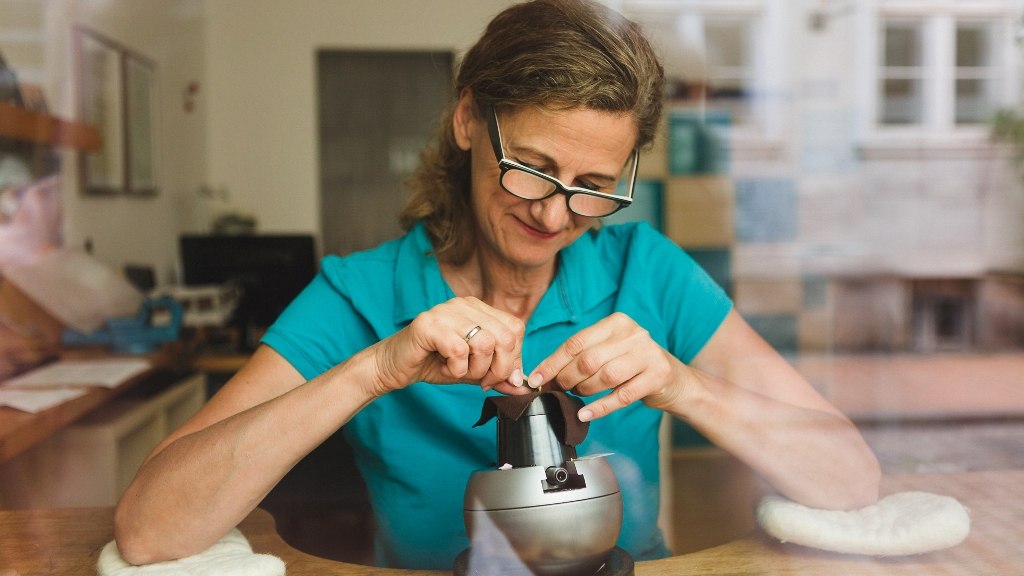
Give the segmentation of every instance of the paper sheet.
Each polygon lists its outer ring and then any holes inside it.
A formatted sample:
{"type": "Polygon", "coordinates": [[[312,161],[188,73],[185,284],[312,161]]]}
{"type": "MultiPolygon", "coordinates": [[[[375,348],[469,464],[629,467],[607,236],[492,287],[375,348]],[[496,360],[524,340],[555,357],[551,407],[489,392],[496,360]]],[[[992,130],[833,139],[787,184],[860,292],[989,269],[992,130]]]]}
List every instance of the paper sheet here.
{"type": "Polygon", "coordinates": [[[147,359],[130,358],[126,359],[64,360],[47,365],[10,379],[2,383],[5,388],[16,387],[22,388],[74,386],[102,386],[108,388],[113,388],[132,377],[149,369],[150,363],[147,359]]]}
{"type": "Polygon", "coordinates": [[[89,389],[82,387],[74,388],[40,389],[16,389],[0,388],[0,406],[7,406],[30,413],[36,413],[86,394],[89,389]]]}

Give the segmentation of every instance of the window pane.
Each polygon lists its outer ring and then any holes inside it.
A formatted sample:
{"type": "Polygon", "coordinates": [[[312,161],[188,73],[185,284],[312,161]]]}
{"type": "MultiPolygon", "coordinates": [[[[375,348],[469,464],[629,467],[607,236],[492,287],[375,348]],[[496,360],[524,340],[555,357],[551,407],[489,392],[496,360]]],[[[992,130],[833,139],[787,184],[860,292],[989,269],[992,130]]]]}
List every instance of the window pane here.
{"type": "Polygon", "coordinates": [[[992,64],[990,45],[991,30],[983,23],[958,23],[956,31],[956,67],[984,67],[992,64]]]}
{"type": "Polygon", "coordinates": [[[957,79],[955,85],[955,112],[957,124],[969,124],[984,123],[995,114],[994,94],[996,81],[981,79],[957,79]]]}
{"type": "Polygon", "coordinates": [[[921,37],[920,25],[914,23],[887,23],[885,27],[884,38],[883,65],[889,67],[901,67],[920,66],[922,62],[921,37]]]}
{"type": "Polygon", "coordinates": [[[881,55],[879,113],[878,122],[887,125],[921,124],[924,118],[924,96],[923,38],[921,21],[888,21],[883,24],[881,55]]]}
{"type": "Polygon", "coordinates": [[[889,79],[883,81],[881,102],[880,119],[883,124],[915,124],[923,121],[923,109],[922,82],[917,79],[889,79]]]}
{"type": "Polygon", "coordinates": [[[751,76],[752,64],[751,59],[752,21],[741,19],[707,19],[704,24],[707,63],[709,72],[709,98],[720,108],[730,112],[734,124],[744,125],[752,122],[751,113],[752,81],[751,76]]]}
{"type": "Polygon", "coordinates": [[[960,124],[977,124],[986,122],[994,113],[999,79],[997,60],[995,53],[995,34],[993,22],[958,22],[956,26],[955,69],[955,123],[960,124]]]}

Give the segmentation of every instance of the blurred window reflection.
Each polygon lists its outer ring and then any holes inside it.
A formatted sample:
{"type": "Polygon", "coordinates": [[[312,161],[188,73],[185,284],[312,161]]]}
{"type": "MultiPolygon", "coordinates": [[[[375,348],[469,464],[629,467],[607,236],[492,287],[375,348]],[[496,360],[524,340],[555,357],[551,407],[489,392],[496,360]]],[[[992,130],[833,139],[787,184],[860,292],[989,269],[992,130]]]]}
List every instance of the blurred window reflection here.
{"type": "Polygon", "coordinates": [[[751,124],[751,100],[753,93],[753,72],[752,55],[754,22],[750,19],[737,18],[721,19],[709,19],[704,21],[704,27],[708,74],[708,98],[719,107],[730,111],[732,123],[740,125],[751,124]]]}
{"type": "Polygon", "coordinates": [[[966,3],[957,4],[884,2],[878,18],[878,44],[876,96],[878,100],[875,120],[878,126],[948,130],[966,126],[984,126],[1000,107],[1008,102],[1006,68],[1009,51],[1017,48],[1008,41],[1012,19],[1007,17],[1010,3],[985,5],[966,3]]]}
{"type": "Polygon", "coordinates": [[[764,100],[764,95],[772,91],[770,83],[779,79],[784,66],[777,52],[781,51],[778,34],[765,23],[785,5],[777,0],[756,0],[734,3],[670,0],[659,1],[627,0],[621,5],[626,14],[642,24],[662,58],[666,73],[668,101],[681,106],[696,105],[728,113],[731,128],[738,128],[748,135],[766,137],[770,131],[770,107],[764,100]]]}
{"type": "Polygon", "coordinates": [[[974,124],[984,122],[994,114],[996,106],[999,87],[998,67],[1000,63],[996,46],[995,26],[990,22],[960,22],[956,25],[955,118],[956,124],[974,124]]]}
{"type": "Polygon", "coordinates": [[[884,24],[882,56],[880,123],[890,125],[922,124],[924,120],[924,83],[925,73],[922,40],[922,23],[911,21],[891,21],[884,24]]]}

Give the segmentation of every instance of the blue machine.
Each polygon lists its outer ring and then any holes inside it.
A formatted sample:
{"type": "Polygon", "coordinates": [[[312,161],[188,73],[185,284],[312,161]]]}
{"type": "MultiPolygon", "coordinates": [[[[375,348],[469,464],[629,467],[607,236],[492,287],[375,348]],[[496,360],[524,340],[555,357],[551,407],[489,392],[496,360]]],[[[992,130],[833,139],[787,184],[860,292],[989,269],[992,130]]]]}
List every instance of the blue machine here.
{"type": "Polygon", "coordinates": [[[166,296],[155,298],[146,298],[136,315],[132,317],[115,318],[106,320],[102,328],[88,334],[70,330],[63,331],[62,342],[65,346],[108,345],[112,352],[123,354],[144,354],[154,351],[163,344],[176,341],[179,336],[183,315],[183,309],[178,301],[166,296]]]}

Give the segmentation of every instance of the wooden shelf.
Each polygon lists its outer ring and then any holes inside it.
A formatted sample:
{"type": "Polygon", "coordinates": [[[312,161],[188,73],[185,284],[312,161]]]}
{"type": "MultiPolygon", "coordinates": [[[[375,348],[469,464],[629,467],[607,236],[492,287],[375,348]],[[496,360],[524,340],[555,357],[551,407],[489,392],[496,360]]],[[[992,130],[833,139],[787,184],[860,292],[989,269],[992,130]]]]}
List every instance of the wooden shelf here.
{"type": "Polygon", "coordinates": [[[102,141],[99,130],[93,125],[62,120],[43,113],[25,109],[0,101],[0,137],[8,138],[51,146],[63,146],[85,151],[95,151],[101,149],[102,141]]]}

